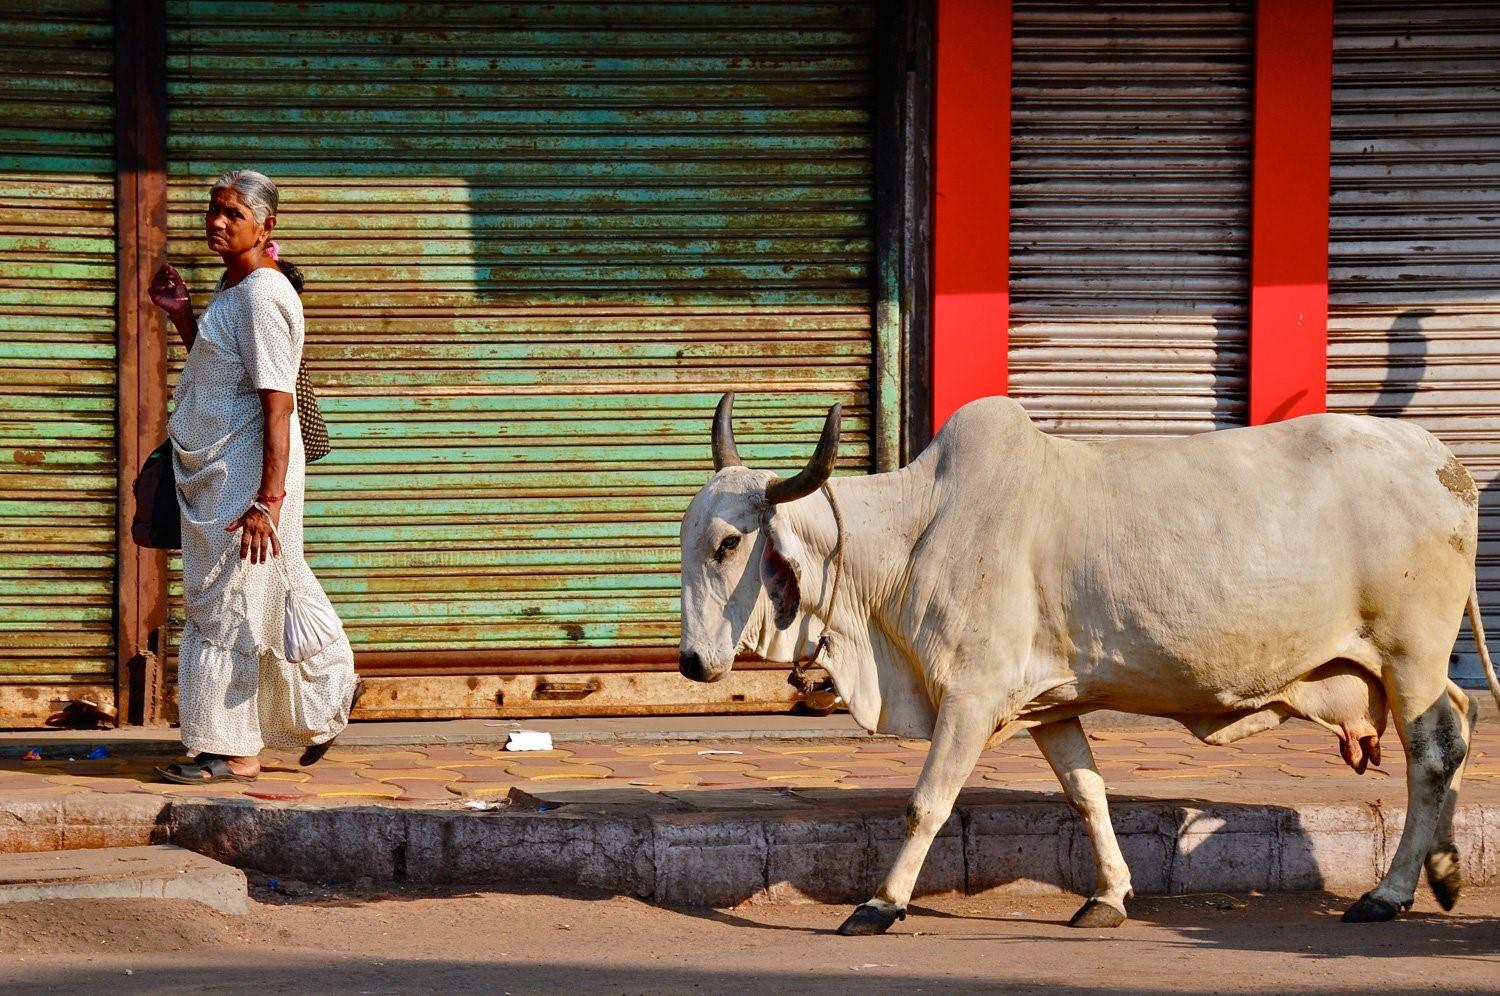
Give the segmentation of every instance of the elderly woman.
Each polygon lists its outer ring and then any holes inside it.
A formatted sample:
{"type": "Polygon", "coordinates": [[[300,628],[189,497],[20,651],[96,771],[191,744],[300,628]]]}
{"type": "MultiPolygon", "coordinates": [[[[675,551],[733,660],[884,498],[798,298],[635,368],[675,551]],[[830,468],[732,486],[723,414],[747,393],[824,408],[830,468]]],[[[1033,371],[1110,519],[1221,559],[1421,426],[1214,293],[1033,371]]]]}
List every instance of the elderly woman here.
{"type": "Polygon", "coordinates": [[[186,283],[169,264],[160,268],[149,290],[150,299],[167,313],[188,351],[169,424],[182,523],[183,600],[186,616],[179,649],[180,728],[185,750],[195,760],[157,770],[165,780],[192,784],[257,778],[263,746],[304,749],[302,764],[315,762],[347,723],[356,684],[351,647],[345,635],[306,662],[288,663],[281,646],[286,582],[270,560],[280,558],[297,589],[327,599],[304,560],[302,529],[306,461],[293,398],[305,336],[297,272],[278,263],[271,235],[276,223],[277,189],[270,179],[252,170],[226,172],[212,187],[205,220],[208,248],[220,256],[226,269],[204,314],[195,318],[186,283]]]}

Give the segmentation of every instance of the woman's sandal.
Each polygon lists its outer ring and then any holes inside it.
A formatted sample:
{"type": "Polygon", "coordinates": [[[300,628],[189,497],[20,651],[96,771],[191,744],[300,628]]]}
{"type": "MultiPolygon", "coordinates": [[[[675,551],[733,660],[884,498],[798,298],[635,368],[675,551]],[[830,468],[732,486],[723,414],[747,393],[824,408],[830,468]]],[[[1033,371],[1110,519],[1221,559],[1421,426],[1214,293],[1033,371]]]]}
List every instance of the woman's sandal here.
{"type": "Polygon", "coordinates": [[[254,783],[259,775],[242,775],[233,771],[225,757],[201,755],[192,762],[175,763],[164,767],[154,768],[160,780],[180,784],[197,785],[228,781],[243,783],[254,783]]]}
{"type": "MultiPolygon", "coordinates": [[[[335,744],[337,737],[327,741],[307,747],[299,759],[299,766],[306,767],[315,764],[323,758],[331,747],[335,744]]],[[[349,708],[351,713],[363,694],[365,687],[363,680],[357,680],[351,699],[349,708]]]]}

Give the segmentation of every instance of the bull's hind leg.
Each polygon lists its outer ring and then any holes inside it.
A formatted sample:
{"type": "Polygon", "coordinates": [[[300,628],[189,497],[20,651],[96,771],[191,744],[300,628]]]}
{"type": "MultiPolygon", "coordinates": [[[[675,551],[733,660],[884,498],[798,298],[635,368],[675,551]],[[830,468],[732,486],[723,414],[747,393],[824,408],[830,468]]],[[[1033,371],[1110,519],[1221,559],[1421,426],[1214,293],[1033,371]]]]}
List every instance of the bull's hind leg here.
{"type": "Polygon", "coordinates": [[[994,710],[980,707],[971,696],[949,694],[938,709],[931,747],[907,809],[907,837],[886,879],[873,898],[856,909],[837,930],[842,935],[866,935],[884,933],[898,919],[903,919],[915,882],[934,837],[950,815],[960,789],[969,776],[996,724],[994,710]]]}
{"type": "Polygon", "coordinates": [[[1030,732],[1060,781],[1069,801],[1082,817],[1094,851],[1096,874],[1095,887],[1089,900],[1072,918],[1069,925],[1076,927],[1117,927],[1127,919],[1125,900],[1133,895],[1129,869],[1120,851],[1109,816],[1104,780],[1098,771],[1086,736],[1078,719],[1071,719],[1034,728],[1030,732]]]}
{"type": "Polygon", "coordinates": [[[1462,890],[1462,878],[1459,856],[1454,837],[1454,818],[1474,727],[1478,713],[1477,703],[1461,689],[1450,681],[1447,687],[1447,696],[1459,718],[1465,754],[1465,759],[1454,773],[1443,798],[1434,842],[1425,859],[1425,866],[1430,887],[1443,909],[1452,910],[1462,890]]]}
{"type": "Polygon", "coordinates": [[[1382,881],[1344,912],[1344,922],[1375,922],[1391,920],[1412,904],[1418,879],[1437,835],[1444,799],[1466,757],[1465,724],[1446,691],[1446,652],[1423,662],[1409,658],[1387,663],[1386,678],[1394,719],[1406,752],[1408,796],[1406,818],[1397,851],[1382,881]]]}

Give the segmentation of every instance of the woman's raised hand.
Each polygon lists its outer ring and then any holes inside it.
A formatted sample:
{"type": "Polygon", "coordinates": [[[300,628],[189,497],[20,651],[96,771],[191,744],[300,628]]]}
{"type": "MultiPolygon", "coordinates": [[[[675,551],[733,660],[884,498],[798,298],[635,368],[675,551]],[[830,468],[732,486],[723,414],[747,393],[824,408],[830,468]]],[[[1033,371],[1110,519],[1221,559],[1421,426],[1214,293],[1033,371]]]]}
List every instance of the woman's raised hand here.
{"type": "Polygon", "coordinates": [[[192,315],[191,299],[188,288],[178,272],[168,263],[164,263],[153,278],[148,290],[151,301],[166,312],[169,318],[175,322],[192,315]]]}

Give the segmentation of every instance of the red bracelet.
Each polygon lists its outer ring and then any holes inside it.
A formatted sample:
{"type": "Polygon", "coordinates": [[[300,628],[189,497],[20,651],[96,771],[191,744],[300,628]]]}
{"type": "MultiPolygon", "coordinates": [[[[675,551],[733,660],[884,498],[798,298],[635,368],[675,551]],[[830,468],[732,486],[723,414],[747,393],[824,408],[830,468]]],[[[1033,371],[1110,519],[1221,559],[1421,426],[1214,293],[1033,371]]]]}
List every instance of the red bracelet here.
{"type": "Polygon", "coordinates": [[[282,501],[287,496],[284,491],[281,495],[275,496],[268,496],[258,493],[255,499],[267,505],[282,501]]]}

